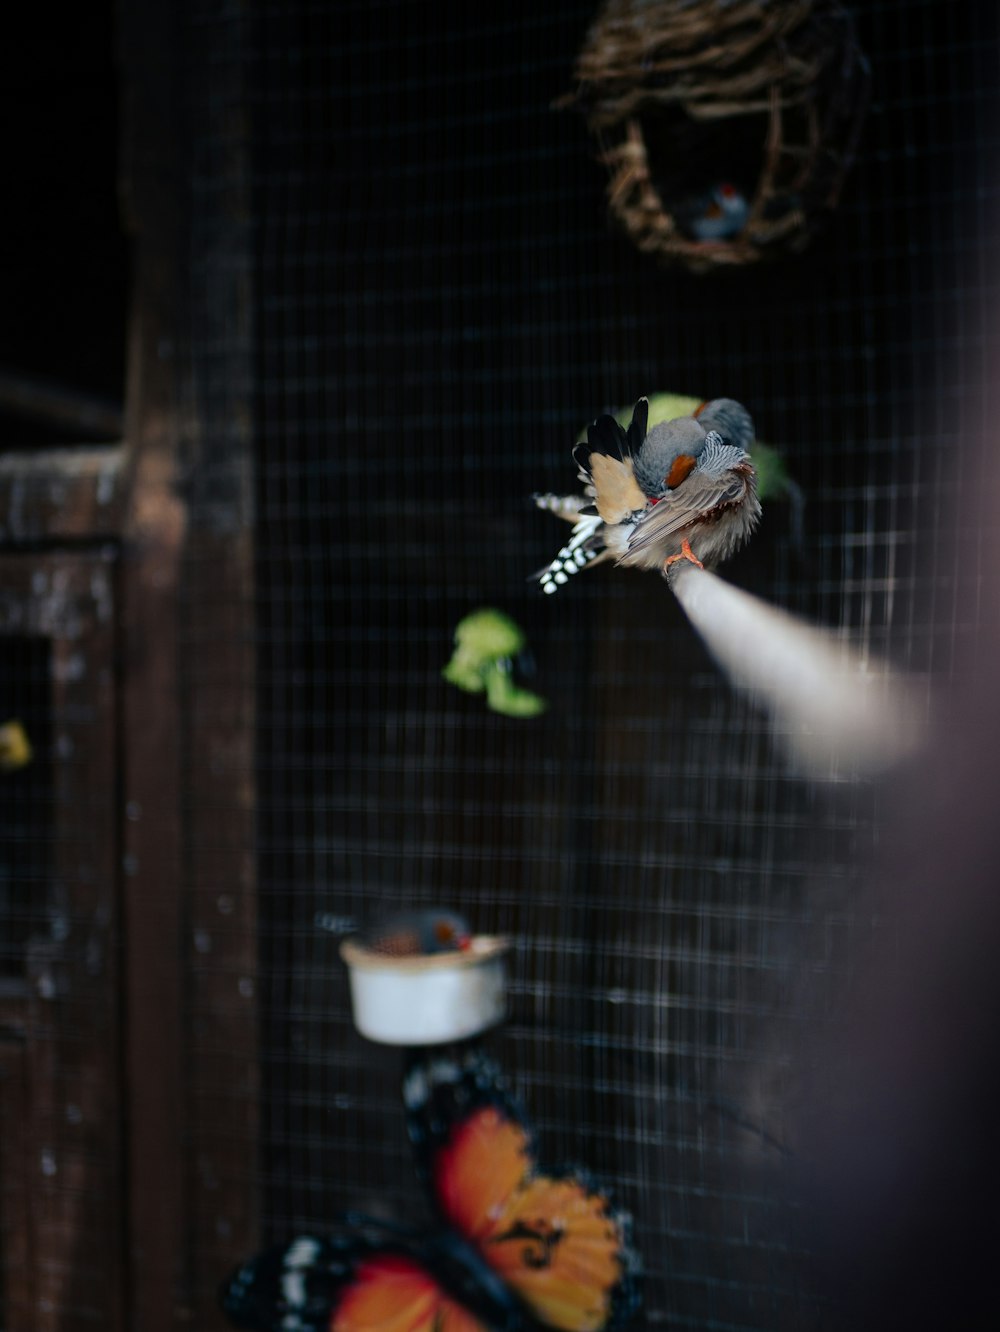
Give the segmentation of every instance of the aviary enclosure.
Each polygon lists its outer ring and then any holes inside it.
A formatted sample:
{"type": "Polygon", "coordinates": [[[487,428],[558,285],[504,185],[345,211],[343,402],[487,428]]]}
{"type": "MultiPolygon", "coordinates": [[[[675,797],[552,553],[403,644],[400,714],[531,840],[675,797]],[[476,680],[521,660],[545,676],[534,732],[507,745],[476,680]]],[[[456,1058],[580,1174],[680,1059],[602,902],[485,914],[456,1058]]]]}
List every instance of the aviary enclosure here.
{"type": "Polygon", "coordinates": [[[218,1290],[263,1245],[332,1232],[347,1213],[423,1234],[431,1216],[407,1140],[399,1051],[356,1031],[340,948],[346,936],[396,913],[449,907],[479,934],[507,937],[505,1016],[482,1041],[531,1119],[542,1163],[574,1162],[629,1215],[638,1268],[627,1326],[738,1330],[989,1325],[995,1305],[997,1008],[997,526],[997,16],[993,5],[920,0],[438,5],[142,0],[62,24],[27,15],[5,45],[0,505],[0,1329],[224,1329],[218,1290]],[[543,595],[533,580],[569,532],[531,498],[574,489],[573,446],[594,417],[662,393],[745,403],[776,467],[757,532],[719,577],[829,634],[862,663],[885,661],[927,714],[924,747],[887,771],[812,770],[788,754],[781,714],[731,682],[658,574],[600,566],[543,595]],[[514,627],[492,695],[445,677],[460,622],[486,609],[514,627]]]}

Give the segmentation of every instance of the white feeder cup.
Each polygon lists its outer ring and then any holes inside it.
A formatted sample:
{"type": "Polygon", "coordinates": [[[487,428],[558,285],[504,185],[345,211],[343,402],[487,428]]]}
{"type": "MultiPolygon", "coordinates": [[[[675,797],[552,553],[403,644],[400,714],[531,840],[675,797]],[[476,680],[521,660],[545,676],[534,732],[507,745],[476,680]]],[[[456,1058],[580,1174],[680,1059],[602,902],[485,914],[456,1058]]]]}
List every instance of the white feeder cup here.
{"type": "Polygon", "coordinates": [[[506,956],[511,946],[509,938],[475,935],[465,950],[428,955],[393,957],[371,950],[352,938],[341,943],[340,953],[348,968],[354,1023],[360,1034],[374,1042],[402,1046],[443,1044],[474,1036],[502,1022],[506,1015],[506,956]]]}

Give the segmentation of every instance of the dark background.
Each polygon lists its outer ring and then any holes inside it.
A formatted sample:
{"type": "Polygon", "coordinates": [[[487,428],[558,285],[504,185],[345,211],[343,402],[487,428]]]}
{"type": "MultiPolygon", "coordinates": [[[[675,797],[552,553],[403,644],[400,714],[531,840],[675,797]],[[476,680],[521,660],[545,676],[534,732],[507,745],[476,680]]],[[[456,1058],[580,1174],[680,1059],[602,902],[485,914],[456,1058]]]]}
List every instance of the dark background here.
{"type": "Polygon", "coordinates": [[[512,1020],[493,1044],[535,1115],[549,1159],[586,1161],[633,1213],[647,1269],[646,1320],[681,1327],[820,1326],[824,1301],[804,1292],[803,1231],[781,1185],[794,1148],[786,1131],[809,1044],[871,932],[889,927],[866,896],[862,871],[877,834],[878,791],[864,785],[814,786],[791,775],[755,709],[731,696],[658,580],[601,569],[544,601],[526,580],[562,542],[562,526],[531,509],[529,493],[572,485],[571,443],[583,421],[656,389],[741,398],[808,496],[805,545],[795,549],[786,506],[769,505],[760,534],[729,575],[762,596],[849,634],[908,670],[946,674],[965,627],[952,619],[958,538],[944,517],[992,409],[982,372],[995,283],[987,261],[994,216],[995,16],[984,6],[884,2],[864,7],[857,24],[873,70],[873,103],[841,209],[807,254],[749,271],[702,278],[658,269],[609,227],[594,144],[575,115],[555,111],[593,7],[488,6],[462,18],[430,5],[262,8],[253,58],[257,320],[260,845],[264,999],[265,1216],[275,1238],[349,1205],[419,1217],[396,1095],[396,1059],[352,1034],[335,939],[315,926],[318,912],[363,919],[396,906],[442,902],[462,908],[481,930],[513,933],[512,1020]],[[547,716],[528,722],[496,717],[440,680],[455,623],[478,605],[498,605],[527,629],[547,716]]]}
{"type": "MultiPolygon", "coordinates": [[[[593,415],[658,390],[742,399],[807,496],[804,540],[797,542],[788,505],[777,500],[727,578],[944,685],[978,634],[976,601],[958,598],[982,570],[981,522],[956,504],[981,484],[996,401],[989,372],[996,295],[997,16],[993,5],[884,0],[857,7],[858,36],[872,67],[872,103],[840,208],[804,255],[704,278],[656,267],[610,226],[595,145],[578,116],[552,105],[567,90],[593,5],[445,5],[187,0],[168,25],[196,79],[177,88],[176,132],[188,149],[174,204],[188,225],[178,262],[190,279],[190,373],[214,423],[238,396],[255,463],[256,842],[260,1136],[237,1169],[256,1184],[264,1240],[323,1226],[343,1207],[419,1222],[427,1208],[413,1177],[398,1096],[399,1058],[353,1032],[336,930],[403,906],[441,903],[464,910],[478,931],[512,934],[511,1019],[490,1043],[533,1114],[546,1160],[585,1162],[631,1213],[648,1274],[641,1325],[722,1330],[833,1327],[843,1292],[837,1279],[813,1279],[816,1229],[794,1190],[805,1149],[797,1128],[814,1056],[864,958],[896,938],[898,901],[870,883],[869,863],[882,838],[885,791],[870,782],[811,783],[790,770],[759,711],[729,691],[659,578],[600,568],[546,599],[527,580],[559,547],[567,529],[530,505],[531,492],[573,487],[572,441],[593,415]],[[482,604],[506,610],[526,629],[544,718],[501,718],[441,680],[456,622],[482,604]],[[235,191],[224,170],[234,141],[245,148],[250,176],[230,221],[246,250],[228,254],[219,218],[235,191]],[[210,298],[246,257],[245,324],[234,328],[210,298]],[[247,352],[247,384],[224,379],[234,349],[247,352]]],[[[93,19],[52,30],[40,12],[8,50],[2,89],[12,206],[0,214],[5,319],[0,364],[115,400],[123,377],[129,200],[116,192],[116,139],[131,110],[119,97],[111,6],[93,19]]],[[[215,440],[206,426],[202,470],[184,478],[195,507],[224,541],[227,497],[210,465],[215,440]]],[[[195,649],[215,631],[192,618],[177,657],[183,696],[194,698],[212,669],[195,649]]],[[[192,1094],[205,1118],[224,1120],[244,1092],[206,1078],[192,1094]]],[[[0,416],[5,447],[50,443],[45,428],[0,416]]],[[[211,1030],[214,1014],[193,982],[182,997],[192,1030],[211,1030]]],[[[213,576],[196,551],[184,568],[182,602],[213,576]]],[[[193,799],[196,850],[213,847],[211,815],[193,799]]],[[[6,672],[30,705],[31,658],[6,672]]]]}

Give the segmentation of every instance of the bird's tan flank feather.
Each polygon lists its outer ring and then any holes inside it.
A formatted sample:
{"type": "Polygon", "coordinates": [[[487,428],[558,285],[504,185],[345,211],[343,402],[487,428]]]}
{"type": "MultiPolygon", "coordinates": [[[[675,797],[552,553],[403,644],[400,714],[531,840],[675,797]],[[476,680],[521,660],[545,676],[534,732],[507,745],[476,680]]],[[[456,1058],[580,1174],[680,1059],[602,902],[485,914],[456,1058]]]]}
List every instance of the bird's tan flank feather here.
{"type": "Polygon", "coordinates": [[[609,456],[595,453],[591,455],[590,466],[597,510],[604,523],[613,524],[621,522],[628,514],[646,508],[647,499],[634,477],[631,459],[619,460],[609,456]]]}

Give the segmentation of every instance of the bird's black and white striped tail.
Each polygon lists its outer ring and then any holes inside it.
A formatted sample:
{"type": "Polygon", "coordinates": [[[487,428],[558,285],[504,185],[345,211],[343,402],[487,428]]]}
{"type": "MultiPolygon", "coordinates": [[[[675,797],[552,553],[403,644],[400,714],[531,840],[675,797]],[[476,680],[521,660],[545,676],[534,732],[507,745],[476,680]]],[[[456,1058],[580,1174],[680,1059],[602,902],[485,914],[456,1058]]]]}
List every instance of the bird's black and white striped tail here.
{"type": "Polygon", "coordinates": [[[600,557],[604,552],[603,544],[597,534],[603,523],[598,515],[583,517],[577,524],[570,539],[560,550],[552,561],[537,576],[542,592],[551,595],[561,586],[568,582],[570,577],[600,557]]]}

